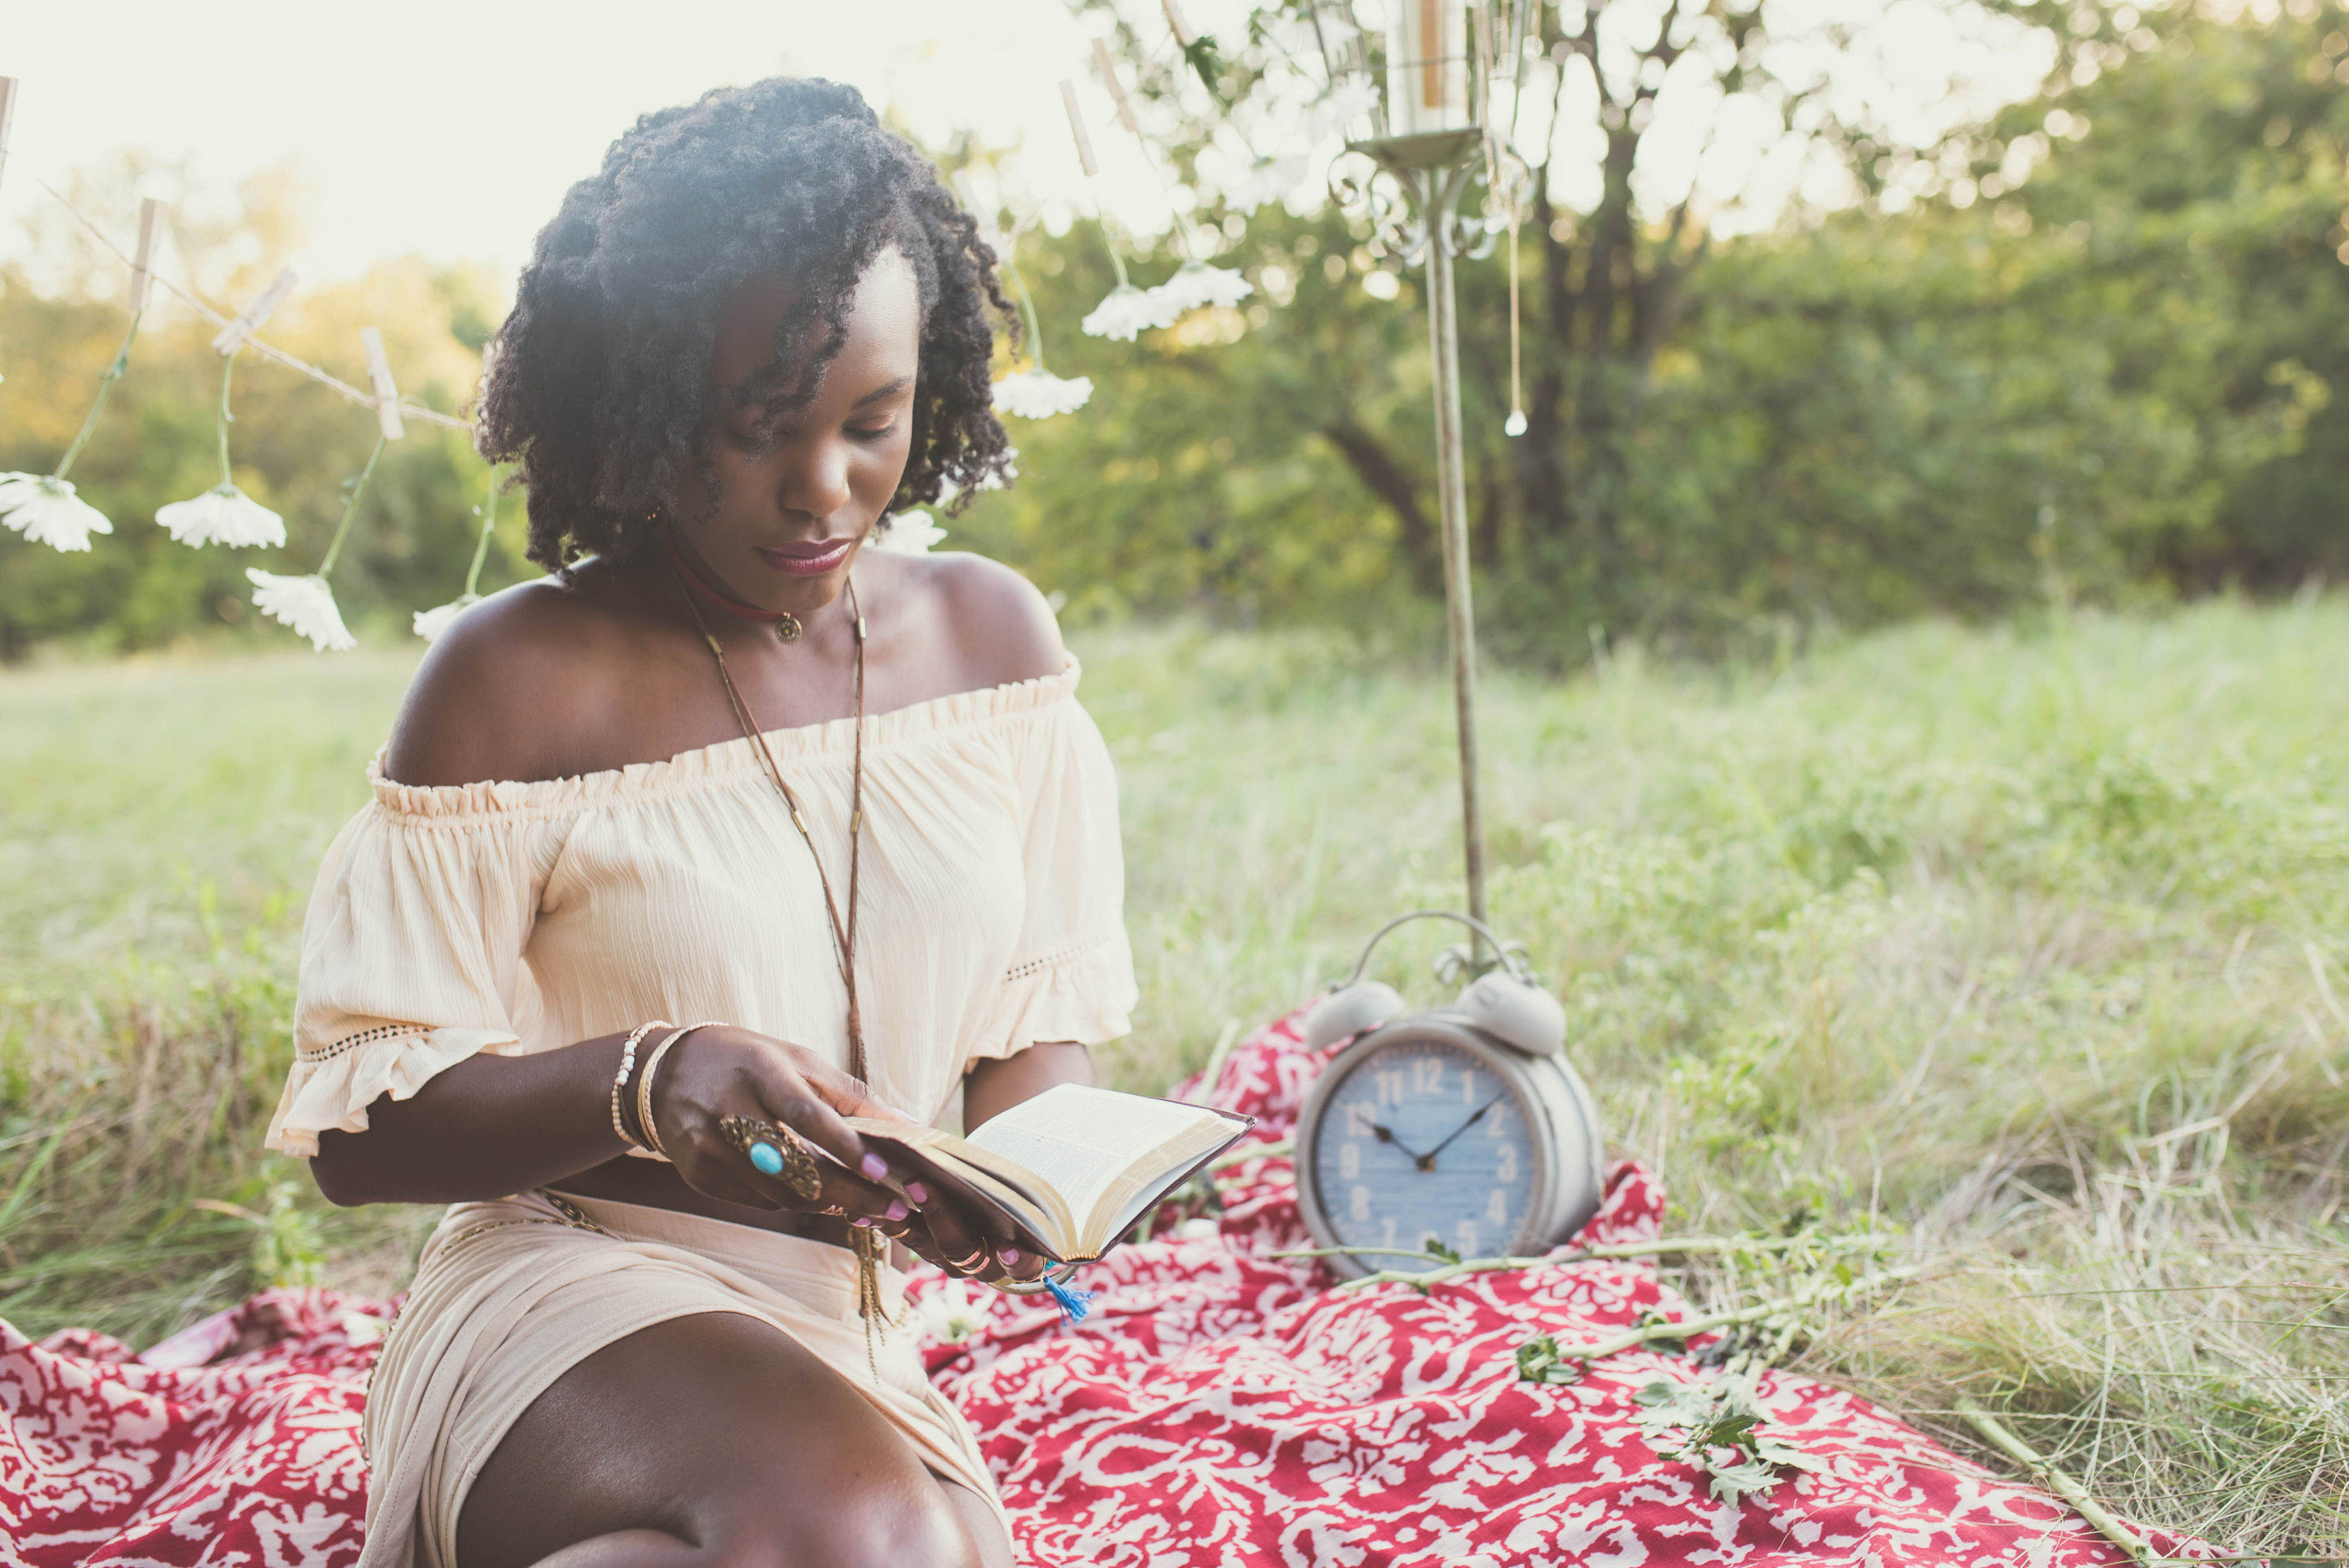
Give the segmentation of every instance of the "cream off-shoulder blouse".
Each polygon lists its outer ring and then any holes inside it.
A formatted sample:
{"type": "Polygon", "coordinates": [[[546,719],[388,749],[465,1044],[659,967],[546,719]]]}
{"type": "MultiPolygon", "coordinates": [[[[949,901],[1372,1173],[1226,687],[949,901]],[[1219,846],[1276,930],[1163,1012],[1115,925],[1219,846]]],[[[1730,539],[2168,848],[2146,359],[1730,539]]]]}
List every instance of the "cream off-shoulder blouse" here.
{"type": "MultiPolygon", "coordinates": [[[[364,1130],[374,1100],[411,1096],[434,1075],[478,1052],[520,1055],[631,1028],[647,1020],[723,1020],[803,1045],[845,1065],[845,1000],[812,856],[748,737],[739,737],[667,758],[559,780],[412,787],[385,779],[381,750],[367,769],[374,797],[334,838],[319,871],[305,922],[295,1026],[296,1056],[268,1135],[269,1147],[308,1158],[322,1129],[364,1130]]],[[[1075,697],[1080,670],[1073,658],[1060,674],[928,701],[867,718],[857,976],[874,1096],[921,1120],[937,1118],[968,1067],[1044,1041],[1103,1042],[1125,1033],[1137,994],[1122,914],[1123,874],[1113,769],[1100,732],[1075,697]]],[[[843,719],[766,733],[843,898],[854,720],[843,719]]]]}

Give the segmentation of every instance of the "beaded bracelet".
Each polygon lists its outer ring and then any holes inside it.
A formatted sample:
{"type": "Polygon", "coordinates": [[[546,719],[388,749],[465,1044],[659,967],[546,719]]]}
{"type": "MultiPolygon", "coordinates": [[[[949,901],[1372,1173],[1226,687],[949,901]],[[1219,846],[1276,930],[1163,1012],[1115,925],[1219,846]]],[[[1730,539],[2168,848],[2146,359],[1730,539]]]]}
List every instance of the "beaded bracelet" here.
{"type": "Polygon", "coordinates": [[[668,1026],[666,1020],[653,1020],[640,1025],[627,1036],[620,1066],[615,1079],[610,1098],[611,1123],[616,1135],[630,1147],[644,1147],[643,1144],[629,1132],[623,1120],[621,1113],[622,1096],[634,1068],[637,1048],[643,1038],[655,1028],[668,1026]]]}
{"type": "Polygon", "coordinates": [[[663,1039],[648,1056],[638,1080],[636,1102],[637,1122],[644,1144],[654,1154],[667,1158],[653,1117],[652,1096],[656,1074],[667,1051],[686,1035],[700,1028],[713,1026],[720,1021],[705,1021],[677,1029],[663,1039]]]}

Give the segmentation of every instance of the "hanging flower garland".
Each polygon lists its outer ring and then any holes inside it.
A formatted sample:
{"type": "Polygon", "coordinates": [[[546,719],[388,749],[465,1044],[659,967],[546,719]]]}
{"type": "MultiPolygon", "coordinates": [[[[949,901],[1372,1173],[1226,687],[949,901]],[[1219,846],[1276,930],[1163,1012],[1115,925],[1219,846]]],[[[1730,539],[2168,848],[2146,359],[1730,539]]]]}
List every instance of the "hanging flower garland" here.
{"type": "Polygon", "coordinates": [[[217,419],[218,452],[222,482],[199,496],[159,507],[154,518],[177,542],[195,547],[216,543],[232,546],[284,545],[286,539],[282,515],[248,497],[233,481],[229,454],[229,425],[234,421],[230,407],[231,380],[238,349],[233,348],[224,355],[217,419]]]}
{"type": "Polygon", "coordinates": [[[347,483],[346,505],[324,560],[316,572],[300,576],[280,575],[248,566],[245,574],[255,588],[254,602],[258,609],[311,640],[316,651],[348,650],[357,644],[345,625],[330,587],[329,578],[348,530],[388,438],[380,435],[365,466],[356,480],[347,483]]]}
{"type": "Polygon", "coordinates": [[[0,473],[0,524],[25,535],[30,542],[47,545],[61,552],[89,551],[92,534],[112,534],[113,524],[99,510],[80,499],[67,476],[89,439],[115,383],[122,378],[143,317],[143,308],[132,313],[129,327],[114,360],[101,376],[98,393],[75,440],[49,475],[16,472],[0,473]]]}
{"type": "MultiPolygon", "coordinates": [[[[993,245],[1019,303],[1027,347],[1033,361],[1030,368],[1012,372],[993,385],[993,406],[1002,413],[1027,419],[1043,419],[1078,410],[1087,404],[1093,388],[1090,377],[1060,378],[1046,369],[1044,339],[1038,310],[1016,263],[1016,244],[1026,224],[1019,224],[1009,234],[995,235],[993,245]]],[[[967,208],[976,213],[980,207],[969,187],[957,175],[957,192],[967,208]]]]}
{"type": "Polygon", "coordinates": [[[482,520],[463,591],[457,599],[427,610],[414,612],[412,621],[413,633],[429,643],[433,642],[463,610],[481,600],[477,587],[495,521],[496,508],[501,488],[495,469],[492,469],[486,498],[475,514],[482,520]]]}
{"type": "MultiPolygon", "coordinates": [[[[1080,324],[1087,335],[1134,342],[1142,330],[1171,327],[1186,314],[1204,306],[1235,306],[1253,293],[1253,286],[1237,271],[1211,265],[1193,254],[1178,215],[1171,234],[1185,258],[1169,281],[1145,290],[1133,286],[1107,218],[1096,203],[1096,216],[1118,280],[1115,287],[1080,324]]],[[[1094,41],[1095,69],[1112,98],[1118,119],[1141,148],[1145,164],[1173,203],[1173,195],[1103,42],[1094,41]]],[[[1089,180],[1099,174],[1089,133],[1080,111],[1072,83],[1062,82],[1062,92],[1083,171],[1089,180]]],[[[1199,39],[1212,51],[1212,39],[1199,39]]]]}

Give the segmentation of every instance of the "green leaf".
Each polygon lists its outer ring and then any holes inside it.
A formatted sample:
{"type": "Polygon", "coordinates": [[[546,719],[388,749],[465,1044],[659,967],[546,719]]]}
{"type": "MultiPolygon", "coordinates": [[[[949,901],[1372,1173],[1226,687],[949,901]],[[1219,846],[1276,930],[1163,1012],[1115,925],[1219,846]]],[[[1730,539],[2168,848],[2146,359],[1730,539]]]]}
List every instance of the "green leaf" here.
{"type": "Polygon", "coordinates": [[[1583,1371],[1583,1364],[1578,1359],[1563,1355],[1554,1336],[1541,1335],[1526,1341],[1518,1346],[1514,1355],[1519,1381],[1552,1384],[1570,1383],[1578,1380],[1583,1371]]]}

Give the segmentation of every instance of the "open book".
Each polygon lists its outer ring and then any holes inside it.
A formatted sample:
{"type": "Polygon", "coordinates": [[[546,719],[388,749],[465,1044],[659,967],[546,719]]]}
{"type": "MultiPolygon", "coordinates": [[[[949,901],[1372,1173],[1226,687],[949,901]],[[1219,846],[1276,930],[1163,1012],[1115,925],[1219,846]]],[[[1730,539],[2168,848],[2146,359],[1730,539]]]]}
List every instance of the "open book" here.
{"type": "Polygon", "coordinates": [[[996,1116],[966,1138],[931,1127],[860,1117],[846,1119],[867,1143],[919,1172],[923,1179],[965,1200],[980,1218],[1000,1220],[1000,1235],[1061,1262],[1097,1260],[1143,1214],[1246,1132],[1254,1119],[1177,1102],[1063,1083],[996,1116]]]}

